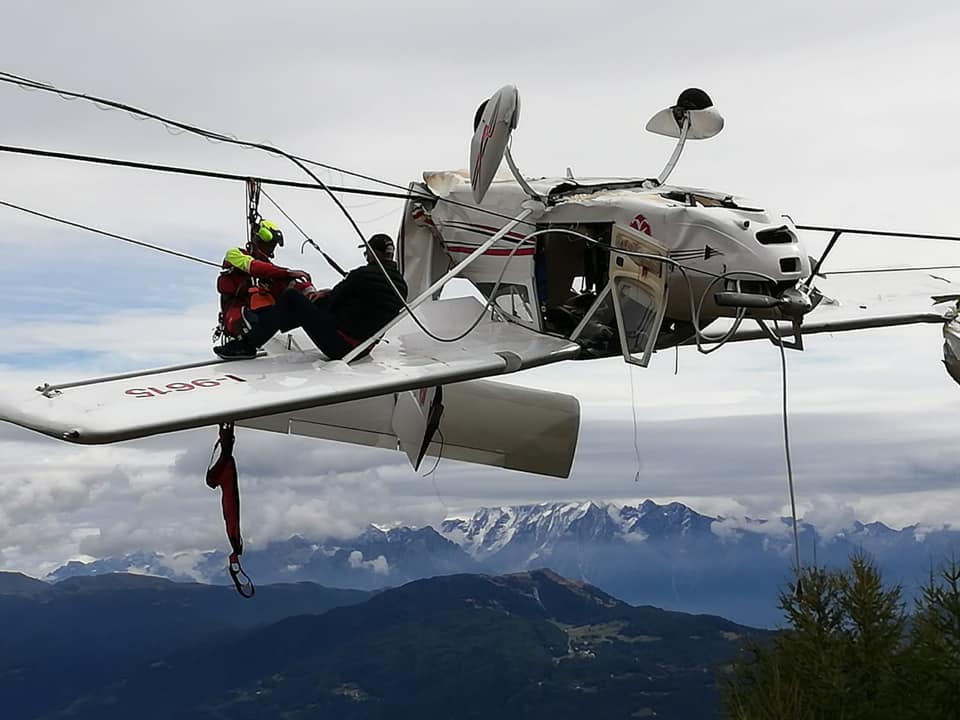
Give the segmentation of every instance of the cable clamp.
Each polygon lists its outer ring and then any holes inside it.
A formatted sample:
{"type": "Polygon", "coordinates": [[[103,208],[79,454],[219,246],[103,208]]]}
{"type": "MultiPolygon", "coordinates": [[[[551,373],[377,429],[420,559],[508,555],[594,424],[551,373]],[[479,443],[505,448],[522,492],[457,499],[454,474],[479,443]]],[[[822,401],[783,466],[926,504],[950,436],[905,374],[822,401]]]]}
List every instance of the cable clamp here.
{"type": "Polygon", "coordinates": [[[239,561],[239,554],[235,552],[229,556],[228,565],[228,571],[236,589],[241,596],[247,599],[252,598],[255,594],[255,585],[249,577],[243,570],[239,561]]]}
{"type": "Polygon", "coordinates": [[[55,386],[51,385],[48,383],[44,383],[44,384],[35,388],[35,390],[43,395],[44,397],[51,398],[61,395],[63,393],[55,386]]]}

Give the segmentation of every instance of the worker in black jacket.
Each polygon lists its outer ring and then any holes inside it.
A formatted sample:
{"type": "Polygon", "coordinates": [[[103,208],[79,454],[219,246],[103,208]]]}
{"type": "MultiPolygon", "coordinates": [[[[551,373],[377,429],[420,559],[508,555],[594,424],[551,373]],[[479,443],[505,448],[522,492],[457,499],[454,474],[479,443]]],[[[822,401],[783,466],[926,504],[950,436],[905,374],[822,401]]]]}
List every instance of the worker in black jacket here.
{"type": "Polygon", "coordinates": [[[282,294],[275,305],[256,314],[247,333],[215,349],[216,354],[223,359],[249,359],[255,357],[258,349],[281,328],[301,327],[322,352],[331,359],[341,359],[355,347],[381,329],[401,311],[403,304],[397,292],[406,300],[408,289],[394,259],[394,243],[387,234],[375,234],[368,242],[364,254],[367,264],[353,270],[331,290],[308,293],[296,288],[289,289],[282,294]],[[381,264],[390,278],[385,277],[381,264]]]}

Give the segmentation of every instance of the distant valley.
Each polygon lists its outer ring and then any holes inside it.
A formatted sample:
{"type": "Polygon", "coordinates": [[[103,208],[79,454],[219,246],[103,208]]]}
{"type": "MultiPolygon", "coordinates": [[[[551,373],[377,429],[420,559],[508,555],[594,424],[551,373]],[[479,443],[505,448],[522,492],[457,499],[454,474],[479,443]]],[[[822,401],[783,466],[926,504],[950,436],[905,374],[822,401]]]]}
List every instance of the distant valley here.
{"type": "Polygon", "coordinates": [[[52,585],[7,572],[0,575],[0,705],[5,719],[70,718],[74,720],[260,718],[345,718],[444,717],[577,718],[594,717],[719,718],[718,689],[725,667],[748,637],[762,642],[769,634],[721,618],[630,606],[590,585],[571,581],[547,570],[497,576],[456,574],[417,581],[379,593],[333,590],[310,584],[262,586],[254,600],[244,601],[228,587],[181,583],[135,575],[113,574],[68,579],[52,585]]]}

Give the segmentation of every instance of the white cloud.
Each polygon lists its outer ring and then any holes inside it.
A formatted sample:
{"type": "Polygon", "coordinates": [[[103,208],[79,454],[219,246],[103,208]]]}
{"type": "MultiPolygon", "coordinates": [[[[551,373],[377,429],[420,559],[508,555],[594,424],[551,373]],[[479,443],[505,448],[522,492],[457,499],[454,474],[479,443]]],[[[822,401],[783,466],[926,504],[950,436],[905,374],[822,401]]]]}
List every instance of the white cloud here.
{"type": "Polygon", "coordinates": [[[817,494],[804,499],[802,507],[799,511],[804,520],[814,525],[823,536],[831,537],[842,531],[849,529],[858,518],[854,506],[836,497],[823,494],[817,494]]]}
{"type": "Polygon", "coordinates": [[[83,319],[71,317],[61,320],[52,317],[27,323],[18,322],[9,315],[0,320],[0,330],[9,341],[9,348],[34,354],[54,351],[89,352],[111,356],[113,363],[132,362],[160,364],[172,362],[190,357],[213,357],[210,349],[212,329],[216,326],[217,311],[213,297],[210,302],[203,305],[174,310],[163,308],[141,308],[108,312],[83,319]]]}
{"type": "MultiPolygon", "coordinates": [[[[727,189],[788,211],[799,221],[952,233],[956,217],[940,189],[956,185],[960,143],[934,125],[960,111],[960,98],[942,89],[957,85],[956,8],[933,2],[811,2],[801,7],[755,2],[639,6],[622,0],[590,5],[601,32],[584,30],[582,3],[562,2],[543,8],[495,0],[480,16],[448,2],[241,5],[215,0],[200,5],[174,0],[163,5],[56,3],[8,10],[6,46],[18,72],[120,99],[254,139],[269,140],[325,161],[407,183],[425,169],[465,166],[470,121],[478,101],[504,82],[518,83],[525,104],[513,152],[527,173],[652,174],[670,153],[670,142],[641,132],[646,118],[691,84],[709,90],[728,121],[721,137],[689,147],[675,174],[678,182],[727,189]],[[248,51],[265,26],[284,41],[269,54],[248,51]],[[467,31],[482,41],[477,53],[462,50],[467,31]]],[[[703,356],[683,349],[675,377],[672,353],[659,353],[648,370],[634,372],[636,397],[629,397],[627,367],[615,360],[523,372],[515,381],[579,395],[583,408],[582,441],[572,479],[557,481],[443,461],[430,480],[416,476],[397,454],[244,432],[238,445],[245,531],[254,545],[291,534],[348,536],[372,521],[426,524],[482,504],[590,498],[681,500],[710,515],[768,517],[782,512],[786,493],[779,422],[779,356],[768,343],[703,356]],[[632,407],[637,408],[640,479],[634,457],[632,407]]],[[[956,472],[960,459],[951,437],[960,393],[941,368],[936,327],[810,338],[807,353],[789,355],[791,424],[800,507],[829,523],[879,519],[894,525],[960,523],[956,472]]],[[[24,385],[209,356],[209,333],[216,316],[214,272],[0,209],[8,230],[0,238],[0,251],[12,264],[0,319],[0,384],[24,385]]],[[[0,567],[32,571],[84,553],[94,556],[142,548],[187,553],[225,545],[217,496],[201,482],[214,432],[194,432],[101,448],[75,448],[6,427],[0,430],[0,567]]],[[[216,260],[244,234],[242,186],[5,155],[0,197],[216,260]]],[[[287,161],[167,132],[118,113],[0,86],[4,142],[300,179],[287,161]]],[[[345,266],[360,260],[352,230],[327,199],[314,193],[279,189],[273,195],[345,266]]],[[[949,261],[953,248],[842,240],[834,266],[949,261]]],[[[396,201],[369,201],[347,197],[365,231],[396,231],[396,201]]],[[[279,258],[331,282],[333,274],[316,254],[299,256],[292,241],[279,258]]],[[[881,288],[898,282],[895,276],[873,276],[881,288]]]]}
{"type": "Polygon", "coordinates": [[[771,537],[781,538],[789,536],[790,528],[776,518],[769,520],[755,520],[745,517],[724,517],[711,522],[711,532],[721,538],[733,540],[737,538],[741,531],[747,531],[751,533],[771,537]]]}
{"type": "Polygon", "coordinates": [[[355,550],[350,553],[348,559],[349,565],[354,568],[361,568],[365,567],[370,569],[377,574],[385,575],[389,574],[389,565],[385,557],[381,555],[370,561],[365,561],[362,551],[355,550]]]}

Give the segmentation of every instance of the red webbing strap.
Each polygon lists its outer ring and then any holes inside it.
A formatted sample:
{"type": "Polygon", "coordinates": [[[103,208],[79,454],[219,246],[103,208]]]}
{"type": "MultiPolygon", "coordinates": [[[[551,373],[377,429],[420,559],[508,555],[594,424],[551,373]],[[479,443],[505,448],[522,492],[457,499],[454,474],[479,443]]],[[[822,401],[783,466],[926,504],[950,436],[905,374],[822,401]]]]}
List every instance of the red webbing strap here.
{"type": "Polygon", "coordinates": [[[239,594],[246,598],[254,597],[255,589],[253,582],[242,569],[239,558],[243,551],[243,544],[240,529],[240,505],[237,468],[233,453],[235,436],[233,423],[222,423],[219,428],[219,437],[215,448],[220,447],[220,454],[216,461],[208,469],[206,475],[206,484],[213,489],[219,487],[221,491],[222,509],[228,538],[233,551],[229,557],[228,570],[231,578],[239,594]]]}

